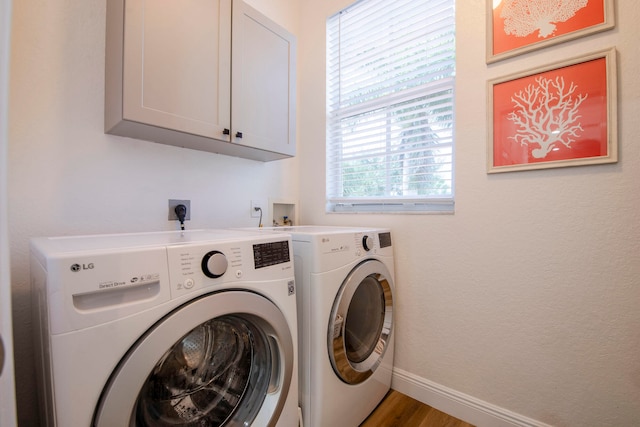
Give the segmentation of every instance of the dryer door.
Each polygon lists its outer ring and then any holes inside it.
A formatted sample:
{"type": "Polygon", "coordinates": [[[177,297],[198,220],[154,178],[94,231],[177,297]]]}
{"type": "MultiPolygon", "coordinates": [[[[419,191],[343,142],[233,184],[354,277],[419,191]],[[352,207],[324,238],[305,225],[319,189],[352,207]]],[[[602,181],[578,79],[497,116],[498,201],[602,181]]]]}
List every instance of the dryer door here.
{"type": "Polygon", "coordinates": [[[329,322],[328,335],[328,345],[331,362],[334,370],[341,380],[349,384],[358,384],[370,377],[380,364],[388,346],[393,326],[393,283],[390,273],[383,263],[377,260],[367,260],[355,267],[344,280],[334,302],[329,322]]]}
{"type": "Polygon", "coordinates": [[[95,426],[271,426],[276,424],[285,403],[290,385],[294,360],[293,342],[287,322],[281,311],[269,300],[252,292],[228,291],[204,296],[179,307],[151,328],[128,352],[112,375],[103,393],[94,417],[95,426]]]}

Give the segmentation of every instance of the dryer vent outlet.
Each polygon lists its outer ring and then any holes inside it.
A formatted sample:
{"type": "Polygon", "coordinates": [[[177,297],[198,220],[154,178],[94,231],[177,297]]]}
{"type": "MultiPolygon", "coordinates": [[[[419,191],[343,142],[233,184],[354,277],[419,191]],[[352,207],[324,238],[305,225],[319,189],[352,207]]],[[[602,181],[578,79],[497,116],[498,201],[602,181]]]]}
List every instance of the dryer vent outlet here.
{"type": "Polygon", "coordinates": [[[190,200],[183,200],[169,199],[168,204],[168,220],[175,221],[179,219],[175,211],[176,206],[181,205],[187,206],[185,220],[190,220],[190,215],[191,211],[190,204],[190,200]]]}

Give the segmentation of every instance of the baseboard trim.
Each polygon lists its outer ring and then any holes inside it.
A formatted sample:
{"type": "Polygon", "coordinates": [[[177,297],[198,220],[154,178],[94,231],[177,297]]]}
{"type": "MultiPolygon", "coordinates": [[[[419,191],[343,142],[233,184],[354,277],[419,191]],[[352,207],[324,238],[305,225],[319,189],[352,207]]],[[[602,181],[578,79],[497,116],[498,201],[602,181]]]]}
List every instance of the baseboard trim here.
{"type": "Polygon", "coordinates": [[[457,391],[394,367],[392,381],[392,388],[417,400],[462,420],[479,427],[551,427],[550,425],[534,420],[457,391]]]}

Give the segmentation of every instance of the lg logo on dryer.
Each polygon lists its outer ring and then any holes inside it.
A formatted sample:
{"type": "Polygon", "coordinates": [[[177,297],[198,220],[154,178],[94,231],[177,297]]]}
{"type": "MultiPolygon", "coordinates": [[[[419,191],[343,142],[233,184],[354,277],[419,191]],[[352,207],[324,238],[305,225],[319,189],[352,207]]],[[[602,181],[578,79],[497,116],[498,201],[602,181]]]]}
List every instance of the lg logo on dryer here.
{"type": "Polygon", "coordinates": [[[90,270],[94,268],[94,264],[92,263],[84,264],[80,264],[74,263],[76,264],[71,265],[70,269],[74,272],[78,272],[82,270],[90,270]]]}

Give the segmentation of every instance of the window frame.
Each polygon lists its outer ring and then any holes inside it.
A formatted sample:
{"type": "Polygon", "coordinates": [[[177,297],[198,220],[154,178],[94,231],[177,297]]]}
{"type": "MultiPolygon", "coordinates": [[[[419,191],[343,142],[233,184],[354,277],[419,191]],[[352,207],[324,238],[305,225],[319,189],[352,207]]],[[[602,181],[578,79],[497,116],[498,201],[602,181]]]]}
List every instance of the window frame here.
{"type": "MultiPolygon", "coordinates": [[[[424,0],[425,3],[436,4],[448,13],[444,20],[446,25],[432,32],[446,35],[446,49],[442,50],[453,57],[447,56],[445,61],[439,62],[431,58],[432,63],[422,58],[429,68],[423,68],[428,74],[435,67],[434,63],[445,63],[447,72],[443,78],[428,80],[427,84],[431,89],[425,92],[422,86],[405,90],[414,101],[442,92],[447,94],[445,102],[447,121],[449,125],[439,129],[450,142],[438,145],[438,136],[422,137],[419,151],[436,153],[440,150],[445,150],[445,156],[451,160],[443,163],[438,161],[436,155],[427,156],[433,160],[429,163],[423,158],[416,168],[436,167],[434,172],[421,173],[437,176],[442,173],[446,178],[444,182],[450,183],[445,194],[438,194],[437,183],[430,186],[431,194],[421,195],[412,194],[404,195],[393,195],[385,183],[384,193],[373,196],[346,196],[342,182],[343,172],[333,172],[334,165],[344,163],[344,160],[336,160],[336,149],[332,148],[332,144],[344,152],[347,145],[344,141],[344,133],[338,133],[337,142],[332,137],[335,128],[335,113],[332,109],[333,98],[331,92],[335,89],[330,80],[334,78],[342,79],[344,72],[342,56],[339,60],[338,77],[330,73],[335,63],[331,58],[332,40],[331,25],[341,25],[335,21],[340,19],[342,14],[352,13],[353,9],[365,4],[386,3],[379,0],[359,0],[327,19],[327,88],[326,100],[327,104],[326,163],[326,213],[454,213],[455,169],[455,13],[455,0],[424,0]],[[449,166],[448,170],[441,171],[436,168],[442,165],[449,166]]],[[[390,166],[396,163],[401,163],[400,179],[402,186],[401,193],[405,192],[405,169],[410,169],[405,164],[410,158],[400,154],[400,160],[389,160],[399,154],[393,152],[399,147],[402,154],[406,141],[395,145],[389,143],[392,139],[389,131],[382,131],[385,137],[370,145],[387,145],[374,157],[385,158],[380,164],[386,168],[383,180],[390,181],[393,177],[390,166]]],[[[347,114],[362,115],[356,116],[358,120],[368,114],[387,114],[389,110],[380,113],[380,105],[391,104],[386,98],[377,98],[373,102],[369,99],[362,99],[359,105],[346,105],[347,114]],[[373,104],[372,108],[362,108],[363,104],[373,104]]],[[[432,119],[438,115],[431,112],[420,121],[427,123],[420,126],[435,135],[437,131],[431,127],[435,122],[424,122],[432,119]]],[[[398,92],[392,87],[390,98],[398,98],[398,92]]],[[[428,101],[422,101],[423,104],[429,104],[432,112],[438,109],[428,101]]],[[[408,137],[402,136],[394,140],[405,141],[408,137]]],[[[432,51],[425,50],[424,53],[427,58],[432,51]]],[[[342,86],[340,86],[339,98],[343,96],[342,86]]],[[[416,2],[406,2],[407,7],[416,2]]],[[[344,37],[339,28],[338,33],[340,37],[344,37]]],[[[382,123],[384,119],[377,118],[378,122],[382,123]]],[[[401,132],[396,124],[396,133],[401,132]]],[[[393,106],[401,112],[401,107],[393,106]]],[[[391,49],[386,52],[399,52],[391,49]]],[[[425,42],[426,49],[430,42],[425,42]]],[[[415,173],[408,178],[419,175],[415,173]]],[[[424,50],[425,46],[417,45],[424,50]]],[[[337,116],[343,119],[348,116],[337,116]]],[[[422,7],[430,7],[423,3],[422,7]]],[[[416,45],[409,45],[412,49],[416,45]]],[[[404,58],[411,58],[405,54],[404,58]]],[[[396,171],[396,182],[398,176],[396,171]]]]}

